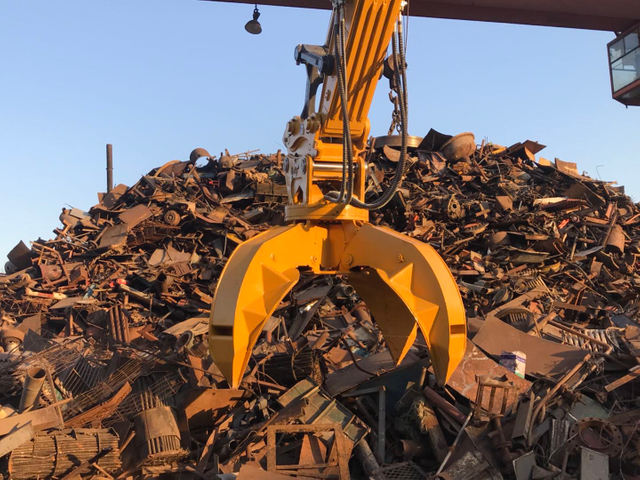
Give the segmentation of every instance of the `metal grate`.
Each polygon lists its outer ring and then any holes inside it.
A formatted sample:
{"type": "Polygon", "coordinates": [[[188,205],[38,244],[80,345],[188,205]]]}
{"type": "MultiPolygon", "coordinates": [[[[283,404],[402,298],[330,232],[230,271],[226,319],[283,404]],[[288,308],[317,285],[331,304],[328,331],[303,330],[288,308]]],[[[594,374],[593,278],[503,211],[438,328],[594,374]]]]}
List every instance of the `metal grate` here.
{"type": "MultiPolygon", "coordinates": [[[[606,329],[581,329],[582,333],[596,340],[610,345],[617,349],[620,349],[620,345],[615,334],[617,329],[613,328],[608,328],[606,329]]],[[[562,342],[563,343],[579,347],[579,348],[602,352],[606,351],[606,346],[596,344],[565,330],[561,330],[562,342]]]]}
{"type": "Polygon", "coordinates": [[[74,429],[61,431],[57,430],[49,434],[39,434],[32,440],[14,449],[11,455],[8,468],[12,478],[19,479],[62,477],[67,474],[80,463],[92,461],[108,472],[113,472],[119,469],[121,465],[117,434],[112,430],[96,430],[74,429]]]}
{"type": "Polygon", "coordinates": [[[108,311],[110,333],[114,339],[121,342],[128,343],[130,340],[129,323],[129,319],[121,305],[116,305],[108,311]]]}
{"type": "MultiPolygon", "coordinates": [[[[8,396],[17,394],[21,392],[27,370],[33,367],[39,367],[50,373],[55,378],[62,371],[69,366],[69,362],[74,363],[81,357],[81,343],[77,341],[73,341],[62,344],[58,344],[50,347],[40,352],[31,354],[26,352],[23,354],[21,363],[13,363],[0,367],[0,387],[2,394],[8,396]]],[[[45,382],[42,392],[41,403],[48,404],[53,403],[60,399],[51,390],[49,382],[45,382]]]]}
{"type": "Polygon", "coordinates": [[[381,472],[386,480],[422,480],[427,478],[426,473],[421,470],[417,465],[410,461],[409,462],[397,463],[380,469],[381,472]]]}
{"type": "Polygon", "coordinates": [[[81,356],[76,361],[70,368],[60,374],[59,380],[65,390],[70,393],[75,397],[84,392],[94,387],[98,382],[102,381],[106,373],[107,365],[103,362],[97,361],[81,356]]]}

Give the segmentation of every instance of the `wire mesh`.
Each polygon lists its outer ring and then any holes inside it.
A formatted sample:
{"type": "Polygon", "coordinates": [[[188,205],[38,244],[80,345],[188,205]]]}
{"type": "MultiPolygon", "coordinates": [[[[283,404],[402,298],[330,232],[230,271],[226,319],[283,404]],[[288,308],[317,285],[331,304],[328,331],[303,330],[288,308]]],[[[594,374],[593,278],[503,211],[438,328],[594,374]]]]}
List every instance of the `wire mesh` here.
{"type": "Polygon", "coordinates": [[[173,396],[185,382],[181,377],[175,374],[153,374],[147,376],[141,377],[137,380],[132,393],[121,403],[113,416],[103,421],[104,426],[108,426],[123,420],[130,419],[144,410],[164,406],[172,406],[173,402],[173,396]]]}
{"type": "Polygon", "coordinates": [[[64,412],[64,416],[65,420],[75,417],[89,408],[105,401],[113,395],[126,383],[133,383],[143,371],[144,365],[142,361],[137,358],[129,358],[120,368],[105,380],[98,383],[92,388],[80,394],[70,402],[64,412]]]}

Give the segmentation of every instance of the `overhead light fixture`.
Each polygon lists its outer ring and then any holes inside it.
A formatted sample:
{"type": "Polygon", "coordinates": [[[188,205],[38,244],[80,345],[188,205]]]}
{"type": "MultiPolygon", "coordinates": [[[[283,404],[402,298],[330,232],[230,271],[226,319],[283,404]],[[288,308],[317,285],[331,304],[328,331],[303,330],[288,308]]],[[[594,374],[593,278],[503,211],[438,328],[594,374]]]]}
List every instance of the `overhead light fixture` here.
{"type": "Polygon", "coordinates": [[[261,33],[262,29],[261,25],[258,20],[260,14],[258,10],[257,3],[255,6],[253,13],[253,19],[246,23],[245,30],[251,34],[257,35],[261,33]]]}

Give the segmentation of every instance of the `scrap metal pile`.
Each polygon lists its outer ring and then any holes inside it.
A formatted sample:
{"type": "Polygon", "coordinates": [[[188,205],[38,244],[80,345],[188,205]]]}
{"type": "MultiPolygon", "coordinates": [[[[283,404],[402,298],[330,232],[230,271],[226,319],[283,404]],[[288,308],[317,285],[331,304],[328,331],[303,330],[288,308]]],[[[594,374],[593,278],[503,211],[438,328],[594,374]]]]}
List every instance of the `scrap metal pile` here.
{"type": "MultiPolygon", "coordinates": [[[[0,468],[12,478],[296,478],[456,479],[640,478],[640,404],[638,400],[640,343],[640,208],[619,187],[581,175],[574,164],[535,157],[541,146],[529,141],[507,148],[485,143],[464,153],[453,147],[458,140],[432,131],[411,150],[411,164],[398,196],[370,219],[433,245],[446,260],[459,284],[467,312],[470,339],[464,359],[444,388],[435,384],[425,342],[421,335],[400,366],[395,366],[366,306],[341,278],[304,276],[266,323],[240,389],[230,389],[208,354],[208,315],[216,282],[227,259],[237,244],[282,221],[287,194],[282,173],[283,155],[222,155],[216,158],[197,148],[187,162],[172,161],[144,176],[132,187],[118,185],[87,212],[65,208],[54,239],[16,245],[0,279],[0,386],[0,468]]],[[[389,142],[376,141],[368,155],[371,196],[391,178],[399,154],[389,142]]]]}

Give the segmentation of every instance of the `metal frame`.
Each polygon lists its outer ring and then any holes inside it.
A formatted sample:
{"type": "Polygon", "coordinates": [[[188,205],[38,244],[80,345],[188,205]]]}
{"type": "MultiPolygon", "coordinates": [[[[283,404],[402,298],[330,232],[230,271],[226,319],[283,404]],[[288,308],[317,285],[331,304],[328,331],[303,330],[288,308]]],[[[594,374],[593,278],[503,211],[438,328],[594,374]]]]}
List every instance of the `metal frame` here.
{"type": "MultiPolygon", "coordinates": [[[[640,3],[626,0],[591,0],[556,2],[544,0],[523,0],[516,2],[509,0],[412,0],[408,14],[412,16],[518,24],[562,27],[619,32],[627,29],[632,25],[640,21],[640,3]]],[[[260,5],[320,9],[331,9],[330,0],[263,0],[260,5]]],[[[251,0],[221,0],[227,2],[253,4],[251,0]]]]}
{"type": "Polygon", "coordinates": [[[378,394],[378,432],[377,436],[378,442],[378,452],[382,460],[384,461],[386,452],[386,386],[380,386],[379,387],[375,387],[348,392],[341,394],[344,396],[354,397],[369,394],[378,394]]]}
{"type": "MultiPolygon", "coordinates": [[[[347,480],[350,478],[349,474],[348,463],[350,455],[350,449],[347,448],[346,441],[340,425],[330,424],[321,424],[315,425],[307,424],[305,425],[272,425],[267,428],[267,471],[277,473],[291,473],[295,474],[299,469],[310,469],[338,467],[340,480],[347,480]],[[328,432],[334,432],[334,442],[331,449],[337,448],[338,463],[315,464],[303,465],[277,465],[277,450],[276,433],[311,433],[328,432]]],[[[331,457],[332,452],[329,452],[328,458],[331,457]]]]}
{"type": "MultiPolygon", "coordinates": [[[[634,30],[640,32],[640,23],[637,24],[618,35],[617,35],[615,39],[607,43],[607,56],[609,69],[612,98],[617,101],[627,106],[631,105],[638,106],[640,105],[640,78],[639,78],[630,84],[614,92],[612,63],[609,54],[609,48],[615,43],[622,39],[634,30]],[[622,97],[628,93],[637,89],[639,93],[635,102],[627,103],[622,100],[622,97]]],[[[615,60],[618,61],[628,53],[615,60]]],[[[640,46],[635,48],[640,50],[640,46]]]]}

